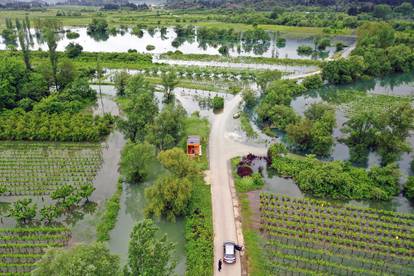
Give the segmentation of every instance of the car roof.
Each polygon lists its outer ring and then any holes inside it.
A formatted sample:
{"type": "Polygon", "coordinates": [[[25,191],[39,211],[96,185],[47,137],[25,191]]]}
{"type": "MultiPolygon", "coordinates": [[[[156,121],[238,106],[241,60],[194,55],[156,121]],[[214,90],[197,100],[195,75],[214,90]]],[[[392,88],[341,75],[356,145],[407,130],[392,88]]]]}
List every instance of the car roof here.
{"type": "Polygon", "coordinates": [[[225,255],[226,254],[233,254],[235,253],[235,249],[234,244],[230,243],[226,243],[224,246],[225,255]]]}

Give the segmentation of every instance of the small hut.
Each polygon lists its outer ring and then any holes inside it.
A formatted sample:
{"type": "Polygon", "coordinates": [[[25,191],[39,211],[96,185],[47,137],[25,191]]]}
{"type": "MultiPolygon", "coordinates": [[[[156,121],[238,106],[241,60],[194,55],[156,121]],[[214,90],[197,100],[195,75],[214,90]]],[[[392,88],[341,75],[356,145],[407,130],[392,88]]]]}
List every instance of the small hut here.
{"type": "Polygon", "coordinates": [[[199,136],[188,136],[187,143],[187,154],[190,156],[200,156],[202,155],[202,151],[201,140],[199,136]]]}

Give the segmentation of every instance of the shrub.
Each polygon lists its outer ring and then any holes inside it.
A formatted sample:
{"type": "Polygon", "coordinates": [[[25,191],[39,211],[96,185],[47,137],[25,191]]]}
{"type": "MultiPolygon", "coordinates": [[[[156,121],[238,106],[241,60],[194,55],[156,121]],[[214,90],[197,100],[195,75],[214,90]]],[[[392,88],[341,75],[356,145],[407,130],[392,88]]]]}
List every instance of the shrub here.
{"type": "Polygon", "coordinates": [[[313,48],[311,46],[305,45],[301,45],[297,48],[297,52],[299,55],[303,55],[307,56],[312,54],[313,52],[313,48]]]}
{"type": "Polygon", "coordinates": [[[306,89],[311,90],[318,89],[322,87],[323,83],[321,76],[318,74],[314,75],[312,75],[307,77],[303,80],[302,84],[306,89]]]}
{"type": "Polygon", "coordinates": [[[147,51],[153,51],[155,48],[155,46],[153,45],[147,45],[146,48],[147,51]]]}
{"type": "Polygon", "coordinates": [[[73,32],[69,31],[71,32],[67,32],[66,35],[66,37],[69,39],[75,39],[80,37],[79,33],[73,32]]]}
{"type": "Polygon", "coordinates": [[[224,99],[223,97],[215,96],[213,99],[213,109],[216,110],[220,110],[224,108],[224,99]]]}

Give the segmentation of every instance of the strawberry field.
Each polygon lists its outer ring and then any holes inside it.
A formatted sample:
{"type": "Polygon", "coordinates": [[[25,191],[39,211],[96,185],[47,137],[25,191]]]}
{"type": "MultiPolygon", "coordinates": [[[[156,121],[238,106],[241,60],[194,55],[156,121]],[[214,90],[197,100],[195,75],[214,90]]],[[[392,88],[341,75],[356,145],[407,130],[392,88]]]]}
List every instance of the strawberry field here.
{"type": "Polygon", "coordinates": [[[334,206],[328,202],[310,199],[302,199],[272,194],[263,193],[260,197],[260,207],[261,227],[265,240],[265,248],[268,274],[289,274],[296,273],[306,275],[414,275],[414,215],[374,209],[353,207],[349,206],[343,207],[334,206]]]}
{"type": "Polygon", "coordinates": [[[0,275],[16,275],[28,273],[35,268],[34,263],[41,258],[47,248],[54,247],[62,247],[66,246],[70,237],[70,233],[69,230],[63,227],[23,227],[19,228],[0,228],[0,275]]]}
{"type": "Polygon", "coordinates": [[[3,195],[48,195],[61,185],[65,184],[69,184],[76,187],[82,184],[91,183],[102,163],[102,153],[100,144],[82,143],[51,143],[29,142],[25,143],[17,142],[0,142],[0,191],[3,191],[3,195]]]}

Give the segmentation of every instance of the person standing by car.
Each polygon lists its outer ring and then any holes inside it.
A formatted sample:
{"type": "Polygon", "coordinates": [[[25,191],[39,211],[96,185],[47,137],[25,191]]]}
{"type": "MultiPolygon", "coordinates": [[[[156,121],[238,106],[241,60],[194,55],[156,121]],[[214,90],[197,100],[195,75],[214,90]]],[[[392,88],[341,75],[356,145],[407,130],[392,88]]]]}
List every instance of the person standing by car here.
{"type": "Polygon", "coordinates": [[[218,271],[220,272],[222,268],[222,261],[223,260],[219,259],[218,264],[218,271]]]}

